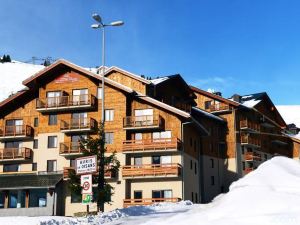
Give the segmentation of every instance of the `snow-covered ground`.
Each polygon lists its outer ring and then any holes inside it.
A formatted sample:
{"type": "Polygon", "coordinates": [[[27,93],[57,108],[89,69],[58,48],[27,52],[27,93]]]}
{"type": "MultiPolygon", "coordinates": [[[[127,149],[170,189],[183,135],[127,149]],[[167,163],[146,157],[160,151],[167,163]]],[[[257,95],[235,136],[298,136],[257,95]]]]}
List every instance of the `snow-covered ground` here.
{"type": "Polygon", "coordinates": [[[232,184],[228,193],[218,196],[212,203],[204,205],[198,204],[193,205],[190,201],[185,201],[178,203],[162,203],[150,206],[140,206],[117,210],[96,216],[76,218],[58,217],[4,217],[0,218],[0,224],[11,225],[30,225],[34,224],[55,225],[70,225],[89,224],[94,225],[98,224],[115,225],[176,225],[192,224],[195,225],[300,225],[300,162],[283,157],[276,157],[260,165],[258,169],[232,184]]]}
{"type": "Polygon", "coordinates": [[[0,101],[2,101],[7,98],[10,94],[14,93],[24,88],[23,84],[22,86],[22,81],[29,77],[33,75],[44,68],[44,66],[42,65],[36,65],[14,61],[10,62],[12,63],[0,63],[0,75],[1,79],[0,90],[0,101]]]}

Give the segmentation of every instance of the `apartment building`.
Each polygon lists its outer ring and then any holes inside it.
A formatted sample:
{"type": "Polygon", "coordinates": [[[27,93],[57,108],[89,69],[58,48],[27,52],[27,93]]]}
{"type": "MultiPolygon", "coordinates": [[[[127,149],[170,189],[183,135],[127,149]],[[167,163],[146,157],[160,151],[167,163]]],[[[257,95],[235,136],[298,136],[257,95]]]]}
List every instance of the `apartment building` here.
{"type": "MultiPolygon", "coordinates": [[[[188,200],[195,202],[207,201],[221,192],[224,188],[223,166],[226,159],[225,137],[224,128],[227,122],[222,118],[195,107],[196,96],[179,75],[171,76],[168,81],[148,80],[116,67],[111,67],[105,73],[105,131],[107,154],[115,151],[121,164],[119,174],[106,174],[106,177],[114,188],[111,205],[106,205],[104,209],[108,210],[136,205],[150,204],[154,202],[188,200]],[[222,151],[216,150],[220,144],[222,151]]],[[[86,206],[82,205],[80,197],[72,194],[68,188],[67,170],[74,168],[75,159],[82,155],[78,142],[80,137],[96,136],[95,129],[101,119],[102,79],[99,75],[64,60],[60,60],[22,82],[26,88],[0,103],[0,216],[7,215],[63,215],[70,216],[86,210],[86,206]]],[[[91,204],[90,211],[96,210],[96,204],[91,204]]]]}
{"type": "Polygon", "coordinates": [[[269,97],[266,93],[259,93],[243,96],[235,95],[230,99],[223,98],[219,93],[211,93],[192,86],[191,87],[196,96],[197,107],[223,118],[227,121],[227,132],[226,139],[228,163],[225,177],[225,187],[229,187],[232,182],[257,168],[263,162],[278,154],[292,158],[299,158],[299,140],[292,138],[284,133],[286,124],[269,97]]]}

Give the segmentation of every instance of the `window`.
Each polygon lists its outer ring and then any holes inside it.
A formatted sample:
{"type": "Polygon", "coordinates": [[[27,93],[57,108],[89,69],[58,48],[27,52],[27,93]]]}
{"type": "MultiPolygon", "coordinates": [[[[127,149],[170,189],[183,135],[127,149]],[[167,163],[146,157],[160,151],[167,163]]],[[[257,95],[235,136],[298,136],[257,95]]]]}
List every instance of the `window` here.
{"type": "Polygon", "coordinates": [[[195,174],[197,174],[197,163],[195,161],[194,168],[195,174]]]}
{"type": "Polygon", "coordinates": [[[193,203],[194,201],[194,194],[195,193],[191,192],[191,197],[193,203]]]}
{"type": "Polygon", "coordinates": [[[215,183],[214,176],[211,176],[211,185],[214,185],[215,183]]]}
{"type": "Polygon", "coordinates": [[[98,99],[102,99],[102,95],[103,95],[102,91],[103,91],[102,87],[99,87],[97,91],[97,97],[98,99]]]}
{"type": "Polygon", "coordinates": [[[142,166],[142,157],[134,157],[134,165],[140,166],[141,164],[142,166]]]}
{"type": "Polygon", "coordinates": [[[4,208],[5,200],[5,194],[2,190],[0,193],[0,208],[4,208]]]}
{"type": "Polygon", "coordinates": [[[205,109],[210,109],[211,103],[211,101],[205,101],[205,109]]]}
{"type": "Polygon", "coordinates": [[[53,172],[57,171],[57,161],[55,160],[47,160],[47,172],[53,172]]]}
{"type": "Polygon", "coordinates": [[[134,191],[134,199],[142,199],[143,198],[142,195],[142,191],[134,191]]]}
{"type": "Polygon", "coordinates": [[[39,121],[37,117],[35,117],[34,120],[34,127],[38,127],[39,121]]]}
{"type": "Polygon", "coordinates": [[[23,134],[23,120],[19,119],[14,119],[12,120],[6,120],[5,125],[6,125],[5,130],[5,134],[9,136],[13,134],[20,135],[18,134],[23,134]]]}
{"type": "Polygon", "coordinates": [[[192,171],[193,167],[193,163],[191,159],[190,161],[190,168],[192,171]]]}
{"type": "Polygon", "coordinates": [[[172,198],[172,190],[153,190],[152,193],[152,198],[172,198]]]}
{"type": "Polygon", "coordinates": [[[88,93],[88,89],[74,89],[72,92],[72,104],[75,105],[83,105],[88,104],[88,98],[89,100],[88,93]]]}
{"type": "Polygon", "coordinates": [[[63,104],[66,99],[64,99],[60,96],[62,96],[62,92],[60,91],[49,91],[51,92],[47,92],[47,107],[56,107],[62,104],[63,104]]]}
{"type": "Polygon", "coordinates": [[[37,163],[32,163],[32,171],[37,171],[37,163]]]}
{"type": "Polygon", "coordinates": [[[22,147],[22,142],[18,141],[8,141],[10,142],[5,142],[5,148],[11,148],[18,149],[22,147]]]}
{"type": "Polygon", "coordinates": [[[29,192],[29,207],[46,207],[47,205],[47,189],[30,189],[29,192]]]}
{"type": "Polygon", "coordinates": [[[79,113],[72,113],[72,127],[75,128],[86,127],[88,124],[87,112],[81,112],[79,113]]]}
{"type": "Polygon", "coordinates": [[[211,168],[214,168],[214,159],[210,159],[211,163],[211,168]]]}
{"type": "Polygon", "coordinates": [[[112,132],[106,132],[105,135],[105,140],[106,144],[113,144],[114,138],[114,133],[112,132]]]}
{"type": "Polygon", "coordinates": [[[195,193],[195,203],[198,203],[198,195],[199,194],[195,193]]]}
{"type": "Polygon", "coordinates": [[[48,125],[57,125],[57,115],[55,114],[50,114],[48,118],[48,125]]]}
{"type": "Polygon", "coordinates": [[[57,136],[48,136],[48,148],[57,148],[57,136]]]}
{"type": "Polygon", "coordinates": [[[163,131],[161,132],[153,132],[152,137],[154,138],[152,139],[156,139],[153,141],[159,141],[159,139],[169,139],[173,136],[172,135],[171,131],[163,131]]]}
{"type": "Polygon", "coordinates": [[[160,158],[162,157],[158,156],[152,156],[152,164],[161,164],[161,159],[160,158]]]}
{"type": "Polygon", "coordinates": [[[242,169],[245,170],[245,162],[242,162],[242,169]]]}
{"type": "Polygon", "coordinates": [[[3,172],[16,172],[20,171],[20,165],[18,164],[4,164],[3,167],[3,172]]]}
{"type": "Polygon", "coordinates": [[[25,191],[23,190],[10,190],[8,193],[8,208],[25,208],[25,191]]]}
{"type": "Polygon", "coordinates": [[[134,111],[135,119],[136,124],[138,124],[138,126],[148,126],[153,124],[153,109],[139,109],[134,111]]]}
{"type": "Polygon", "coordinates": [[[38,147],[38,139],[34,139],[33,142],[33,149],[37,149],[38,147]]]}
{"type": "Polygon", "coordinates": [[[71,167],[75,168],[76,160],[77,159],[70,159],[70,167],[71,167]]]}
{"type": "Polygon", "coordinates": [[[105,111],[105,121],[113,121],[114,119],[114,110],[112,109],[108,109],[106,110],[105,111]]]}

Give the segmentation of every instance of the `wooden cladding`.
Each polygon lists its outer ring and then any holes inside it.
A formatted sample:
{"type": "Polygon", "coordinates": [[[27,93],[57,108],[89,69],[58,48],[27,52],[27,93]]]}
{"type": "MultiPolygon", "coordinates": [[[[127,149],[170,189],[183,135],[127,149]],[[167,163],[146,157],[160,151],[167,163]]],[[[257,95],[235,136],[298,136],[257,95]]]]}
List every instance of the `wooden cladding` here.
{"type": "Polygon", "coordinates": [[[172,203],[178,202],[182,199],[178,198],[143,198],[141,199],[124,199],[123,202],[123,207],[135,206],[142,205],[150,205],[159,202],[174,202],[172,203]]]}
{"type": "Polygon", "coordinates": [[[50,97],[43,99],[36,99],[36,109],[39,111],[45,112],[49,111],[58,111],[62,110],[62,111],[70,109],[74,109],[76,110],[82,108],[86,109],[95,107],[97,101],[96,97],[90,94],[83,94],[81,95],[75,95],[67,96],[69,95],[64,96],[54,97],[50,97]]]}
{"type": "Polygon", "coordinates": [[[163,120],[161,116],[157,115],[144,115],[142,116],[128,116],[123,119],[123,125],[124,129],[144,129],[162,128],[163,122],[163,120]]]}
{"type": "Polygon", "coordinates": [[[123,141],[122,150],[124,152],[132,153],[137,152],[155,152],[159,151],[180,150],[181,148],[181,141],[177,138],[165,138],[163,139],[156,139],[136,140],[129,140],[123,141]]]}
{"type": "Polygon", "coordinates": [[[177,177],[181,175],[181,170],[182,168],[180,164],[174,163],[171,163],[167,164],[154,164],[134,165],[127,165],[122,167],[122,175],[124,179],[128,178],[132,178],[151,177],[149,178],[158,177],[169,177],[167,176],[177,177]]]}
{"type": "Polygon", "coordinates": [[[22,148],[8,148],[0,149],[0,159],[1,161],[5,161],[16,160],[16,161],[21,160],[27,160],[32,158],[32,150],[29,148],[24,147],[22,148]]]}
{"type": "Polygon", "coordinates": [[[261,142],[259,138],[251,135],[249,134],[244,134],[246,135],[241,135],[241,144],[244,145],[250,145],[254,146],[259,147],[261,146],[261,142]]]}
{"type": "MultiPolygon", "coordinates": [[[[105,171],[104,176],[106,179],[110,179],[115,178],[117,177],[117,173],[114,171],[110,171],[107,166],[107,169],[105,171]]],[[[63,178],[65,179],[69,179],[69,172],[70,170],[74,170],[75,172],[75,168],[73,167],[64,167],[63,170],[63,178]]]]}
{"type": "Polygon", "coordinates": [[[80,143],[78,142],[62,142],[64,143],[60,143],[59,152],[60,155],[73,155],[80,154],[78,155],[82,154],[82,151],[80,147],[80,143]]]}
{"type": "Polygon", "coordinates": [[[243,119],[245,120],[241,120],[240,123],[240,129],[245,130],[254,131],[259,132],[260,130],[260,124],[258,123],[253,122],[247,119],[243,119]]]}
{"type": "Polygon", "coordinates": [[[33,129],[31,126],[27,125],[16,125],[12,126],[4,126],[3,129],[0,130],[0,139],[5,139],[24,138],[28,138],[33,136],[33,129]]]}
{"type": "Polygon", "coordinates": [[[75,119],[65,120],[61,120],[60,126],[60,130],[63,132],[77,132],[84,131],[86,132],[93,131],[96,129],[97,125],[97,123],[95,119],[91,118],[77,118],[75,119]]]}

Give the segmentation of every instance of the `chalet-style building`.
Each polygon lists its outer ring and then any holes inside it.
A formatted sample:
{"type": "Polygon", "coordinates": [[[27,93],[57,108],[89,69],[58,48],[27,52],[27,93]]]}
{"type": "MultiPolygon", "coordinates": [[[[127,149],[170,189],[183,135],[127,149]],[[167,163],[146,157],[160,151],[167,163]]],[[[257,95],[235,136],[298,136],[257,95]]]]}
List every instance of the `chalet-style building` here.
{"type": "MultiPolygon", "coordinates": [[[[108,153],[116,150],[121,166],[119,174],[109,174],[107,178],[114,189],[111,205],[106,205],[105,210],[164,201],[190,200],[196,203],[210,200],[224,189],[224,181],[223,172],[226,159],[225,139],[227,122],[222,118],[195,107],[196,95],[179,75],[169,76],[168,81],[148,80],[114,66],[106,70],[105,81],[105,136],[108,153]],[[222,153],[216,150],[219,144],[224,149],[222,153]]],[[[98,123],[101,119],[101,103],[102,93],[101,76],[64,60],[60,60],[22,82],[26,88],[0,103],[0,215],[62,215],[71,216],[78,212],[83,212],[87,209],[81,202],[80,196],[73,195],[68,188],[67,171],[74,167],[75,159],[82,154],[78,142],[80,137],[93,136],[98,123]]],[[[90,211],[96,210],[96,204],[91,204],[90,211]]]]}

